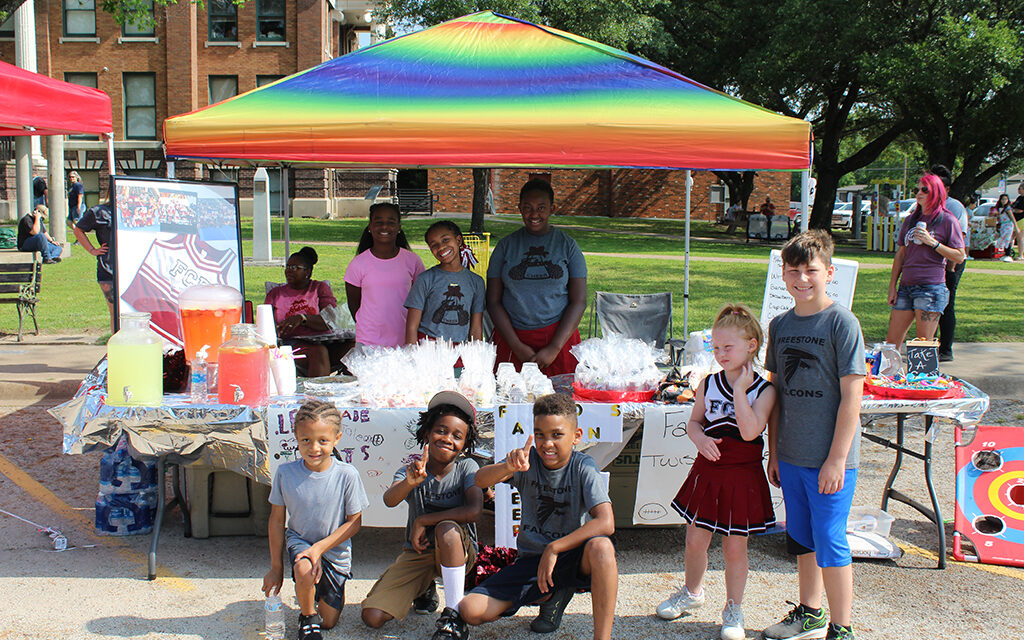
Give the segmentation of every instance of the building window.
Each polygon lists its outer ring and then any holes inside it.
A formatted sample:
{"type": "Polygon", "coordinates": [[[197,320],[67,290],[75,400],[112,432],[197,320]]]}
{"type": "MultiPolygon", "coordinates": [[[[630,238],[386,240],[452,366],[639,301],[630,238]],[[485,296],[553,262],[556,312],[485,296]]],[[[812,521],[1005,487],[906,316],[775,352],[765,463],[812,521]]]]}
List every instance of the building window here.
{"type": "Polygon", "coordinates": [[[68,37],[96,37],[95,0],[64,0],[64,35],[68,37]]]}
{"type": "Polygon", "coordinates": [[[14,22],[14,11],[11,11],[7,20],[0,24],[0,38],[9,38],[13,39],[15,35],[14,22]]]}
{"type": "Polygon", "coordinates": [[[156,99],[155,92],[155,73],[123,73],[123,90],[125,110],[125,139],[157,139],[156,99]]]}
{"type": "Polygon", "coordinates": [[[212,182],[219,182],[235,184],[238,182],[238,169],[227,168],[211,165],[207,167],[208,171],[208,179],[212,182]]]}
{"type": "Polygon", "coordinates": [[[237,6],[230,0],[210,0],[207,4],[208,12],[208,36],[210,41],[238,41],[237,18],[237,6]]]}
{"type": "Polygon", "coordinates": [[[122,28],[122,35],[126,37],[153,37],[155,34],[155,17],[153,4],[153,0],[139,0],[139,3],[149,7],[144,9],[146,15],[131,23],[125,23],[122,28]]]}
{"type": "Polygon", "coordinates": [[[217,75],[211,75],[208,77],[209,99],[209,104],[213,104],[230,98],[238,94],[238,81],[237,76],[217,75]]]}
{"type": "MultiPolygon", "coordinates": [[[[93,88],[97,88],[97,74],[94,72],[66,72],[64,75],[64,81],[69,83],[93,88]]],[[[75,135],[69,135],[67,139],[80,139],[93,140],[97,136],[93,134],[77,134],[75,135]]]]}
{"type": "Polygon", "coordinates": [[[285,41],[285,0],[256,0],[257,30],[257,40],[264,41],[285,41]]]}
{"type": "Polygon", "coordinates": [[[258,88],[276,81],[286,76],[282,75],[256,75],[256,84],[257,88],[258,88]]]}

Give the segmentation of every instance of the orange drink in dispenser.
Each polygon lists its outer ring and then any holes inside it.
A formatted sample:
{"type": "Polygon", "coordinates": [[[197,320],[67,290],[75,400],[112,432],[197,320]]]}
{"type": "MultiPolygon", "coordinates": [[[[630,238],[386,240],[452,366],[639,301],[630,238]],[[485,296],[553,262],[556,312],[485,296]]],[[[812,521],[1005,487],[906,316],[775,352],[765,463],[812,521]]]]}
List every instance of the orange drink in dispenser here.
{"type": "Polygon", "coordinates": [[[218,401],[222,404],[232,404],[254,406],[266,405],[269,373],[269,347],[257,338],[255,324],[237,324],[231,327],[231,340],[220,346],[219,357],[218,401]]]}
{"type": "Polygon", "coordinates": [[[218,348],[230,338],[232,326],[241,322],[242,304],[242,295],[235,289],[222,285],[197,285],[184,290],[179,297],[179,309],[185,356],[190,364],[197,353],[205,344],[209,347],[208,362],[215,365],[218,361],[218,348]]]}

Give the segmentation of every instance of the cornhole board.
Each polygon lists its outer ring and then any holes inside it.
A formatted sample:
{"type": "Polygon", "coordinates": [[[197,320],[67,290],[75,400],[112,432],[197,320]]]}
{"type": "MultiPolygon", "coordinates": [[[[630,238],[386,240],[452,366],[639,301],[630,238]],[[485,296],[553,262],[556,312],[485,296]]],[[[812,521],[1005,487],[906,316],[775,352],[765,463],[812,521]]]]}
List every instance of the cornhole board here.
{"type": "Polygon", "coordinates": [[[954,521],[953,555],[956,560],[1024,567],[1024,427],[979,425],[972,429],[963,429],[957,425],[955,432],[956,492],[956,509],[954,521]],[[964,538],[974,547],[975,553],[965,553],[963,547],[964,538]]]}

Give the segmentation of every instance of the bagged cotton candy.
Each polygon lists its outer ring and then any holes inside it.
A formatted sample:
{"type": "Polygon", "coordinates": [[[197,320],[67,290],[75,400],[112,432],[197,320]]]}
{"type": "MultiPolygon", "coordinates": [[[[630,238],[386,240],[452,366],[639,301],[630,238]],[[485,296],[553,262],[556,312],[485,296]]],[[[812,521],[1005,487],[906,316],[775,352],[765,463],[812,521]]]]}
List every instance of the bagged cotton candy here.
{"type": "Polygon", "coordinates": [[[480,341],[469,341],[459,345],[458,352],[462,359],[463,369],[460,377],[458,390],[476,406],[492,406],[495,400],[496,390],[496,383],[494,373],[494,363],[496,356],[496,347],[492,343],[480,341]]]}
{"type": "Polygon", "coordinates": [[[663,376],[655,364],[666,355],[662,351],[637,339],[625,338],[612,333],[602,338],[592,338],[572,347],[571,352],[578,360],[576,371],[576,384],[589,389],[619,391],[644,391],[656,389],[659,382],[663,376]]]}

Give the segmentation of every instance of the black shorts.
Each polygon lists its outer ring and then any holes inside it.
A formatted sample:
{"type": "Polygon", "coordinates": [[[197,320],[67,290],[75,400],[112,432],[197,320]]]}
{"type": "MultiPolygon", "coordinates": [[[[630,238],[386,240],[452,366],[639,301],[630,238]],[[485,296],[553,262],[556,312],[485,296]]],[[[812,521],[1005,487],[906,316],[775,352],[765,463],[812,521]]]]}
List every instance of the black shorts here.
{"type": "MultiPolygon", "coordinates": [[[[316,583],[315,592],[315,600],[323,602],[331,607],[340,611],[344,605],[345,582],[352,576],[341,573],[329,562],[321,560],[322,573],[320,580],[316,583]]],[[[290,563],[293,567],[292,576],[294,581],[294,567],[297,556],[311,546],[304,541],[298,541],[288,545],[290,563]]]]}
{"type": "MultiPolygon", "coordinates": [[[[538,603],[547,596],[538,587],[538,570],[542,555],[520,556],[512,565],[503,568],[469,592],[478,593],[494,599],[513,603],[504,615],[512,615],[519,607],[538,603]]],[[[586,541],[580,546],[559,554],[552,575],[555,590],[568,587],[578,590],[590,590],[590,576],[582,574],[580,570],[586,541]]]]}

